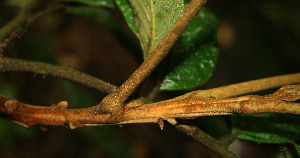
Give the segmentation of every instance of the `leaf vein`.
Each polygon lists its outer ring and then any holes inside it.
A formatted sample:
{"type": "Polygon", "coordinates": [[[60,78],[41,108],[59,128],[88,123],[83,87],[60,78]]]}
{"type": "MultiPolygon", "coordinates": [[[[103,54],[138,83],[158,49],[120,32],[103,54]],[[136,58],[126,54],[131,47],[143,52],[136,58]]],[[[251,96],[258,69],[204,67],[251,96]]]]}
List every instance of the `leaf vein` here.
{"type": "Polygon", "coordinates": [[[161,38],[161,36],[165,34],[165,32],[169,31],[168,30],[168,28],[171,24],[176,14],[177,9],[178,11],[179,6],[177,3],[177,8],[176,6],[175,10],[172,15],[172,19],[171,17],[170,19],[164,30],[165,31],[161,31],[163,32],[155,38],[157,39],[161,38]]]}

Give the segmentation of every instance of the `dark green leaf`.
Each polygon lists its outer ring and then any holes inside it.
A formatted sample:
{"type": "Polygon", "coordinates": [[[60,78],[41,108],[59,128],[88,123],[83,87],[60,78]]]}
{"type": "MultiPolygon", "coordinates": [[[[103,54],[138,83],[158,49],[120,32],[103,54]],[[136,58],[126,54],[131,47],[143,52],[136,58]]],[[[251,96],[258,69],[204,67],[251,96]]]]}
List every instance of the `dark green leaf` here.
{"type": "MultiPolygon", "coordinates": [[[[163,71],[165,75],[160,90],[169,90],[190,89],[198,86],[202,84],[208,80],[211,76],[216,66],[217,59],[219,51],[217,47],[217,32],[216,28],[220,25],[217,19],[208,9],[203,8],[198,14],[192,21],[178,40],[175,44],[173,48],[167,57],[164,62],[169,62],[170,65],[168,66],[164,63],[160,64],[160,67],[158,68],[159,74],[163,74],[162,71],[163,71]]],[[[159,78],[163,78],[163,76],[159,76],[159,78]]]]}
{"type": "Polygon", "coordinates": [[[123,14],[124,17],[128,25],[132,31],[136,34],[137,34],[137,29],[135,25],[134,16],[133,10],[132,10],[130,5],[128,1],[129,0],[116,0],[116,3],[123,14]]]}
{"type": "Polygon", "coordinates": [[[217,46],[217,29],[220,25],[219,21],[218,20],[212,12],[205,8],[202,8],[201,10],[191,22],[181,36],[177,41],[174,46],[175,51],[184,51],[188,52],[191,49],[197,48],[200,46],[209,44],[217,46]]]}
{"type": "Polygon", "coordinates": [[[293,144],[298,154],[299,156],[300,154],[300,145],[294,142],[291,144],[293,144]]]}
{"type": "Polygon", "coordinates": [[[242,130],[241,134],[238,136],[239,138],[254,141],[258,143],[279,143],[294,142],[300,139],[300,118],[298,115],[280,114],[265,114],[261,115],[232,115],[232,126],[233,124],[232,132],[234,133],[238,131],[238,130],[242,130]]]}
{"type": "Polygon", "coordinates": [[[174,59],[171,63],[171,68],[173,68],[167,75],[163,81],[160,90],[169,90],[188,89],[196,87],[207,81],[212,74],[215,68],[216,63],[218,54],[219,51],[217,47],[213,46],[204,46],[200,48],[189,53],[182,52],[174,53],[174,59]],[[185,60],[179,60],[183,58],[185,60]]]}
{"type": "Polygon", "coordinates": [[[100,6],[112,8],[116,7],[114,1],[112,0],[61,0],[58,2],[73,2],[80,3],[85,5],[96,6],[100,6]]]}

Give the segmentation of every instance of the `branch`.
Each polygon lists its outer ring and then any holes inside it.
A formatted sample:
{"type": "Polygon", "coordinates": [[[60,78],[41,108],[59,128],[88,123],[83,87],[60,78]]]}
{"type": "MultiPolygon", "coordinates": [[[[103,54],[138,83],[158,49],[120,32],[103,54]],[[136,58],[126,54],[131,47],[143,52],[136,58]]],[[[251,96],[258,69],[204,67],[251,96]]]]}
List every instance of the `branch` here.
{"type": "Polygon", "coordinates": [[[0,31],[0,41],[4,41],[7,37],[9,37],[10,34],[16,30],[24,26],[26,22],[26,19],[29,15],[27,13],[21,12],[20,14],[8,23],[1,28],[0,31]]]}
{"type": "Polygon", "coordinates": [[[244,82],[216,88],[211,89],[207,90],[200,90],[191,92],[175,98],[173,100],[182,99],[190,96],[199,97],[203,99],[208,99],[209,97],[213,97],[217,99],[221,99],[231,97],[237,96],[253,92],[262,91],[260,90],[265,90],[291,84],[295,84],[300,83],[300,73],[294,73],[296,74],[291,74],[272,77],[261,79],[244,82]]]}
{"type": "Polygon", "coordinates": [[[162,128],[163,124],[162,120],[165,120],[174,125],[177,123],[175,118],[193,118],[203,116],[239,114],[251,114],[274,113],[281,113],[300,114],[300,103],[290,102],[295,100],[300,99],[300,85],[289,85],[283,87],[271,95],[262,96],[252,95],[233,98],[219,99],[212,97],[205,99],[198,97],[192,95],[188,97],[180,99],[173,99],[155,103],[148,104],[144,104],[140,101],[134,100],[126,104],[123,115],[120,117],[118,122],[115,122],[115,120],[111,119],[113,114],[99,111],[98,106],[96,106],[84,109],[65,109],[66,105],[61,103],[56,106],[49,107],[33,106],[21,103],[15,100],[9,100],[0,96],[0,116],[10,119],[26,127],[29,127],[34,125],[67,126],[71,128],[86,126],[90,126],[110,124],[146,123],[159,123],[162,128]]]}
{"type": "Polygon", "coordinates": [[[95,113],[95,108],[75,109],[65,109],[68,105],[67,101],[63,101],[56,105],[52,105],[51,107],[35,106],[30,105],[22,103],[16,100],[10,100],[5,97],[0,95],[0,117],[10,120],[13,122],[23,126],[27,128],[33,126],[42,126],[40,127],[49,126],[61,126],[73,129],[80,127],[87,126],[99,125],[104,124],[110,124],[106,120],[110,117],[109,114],[103,114],[95,113]]]}
{"type": "Polygon", "coordinates": [[[198,128],[194,126],[182,125],[175,125],[176,128],[180,131],[184,133],[193,138],[206,147],[215,153],[220,157],[229,157],[233,158],[235,157],[239,157],[223,146],[216,140],[198,128]]]}
{"type": "Polygon", "coordinates": [[[105,82],[94,77],[75,70],[64,67],[38,62],[21,60],[15,59],[11,59],[3,57],[0,57],[0,73],[6,72],[17,71],[26,72],[30,72],[38,74],[48,75],[57,77],[75,82],[80,83],[89,87],[92,88],[99,90],[105,93],[111,93],[117,89],[117,87],[111,84],[105,82]]]}
{"type": "Polygon", "coordinates": [[[209,98],[211,99],[204,100],[200,98],[192,97],[188,97],[183,99],[175,100],[169,100],[141,106],[125,110],[124,117],[124,121],[120,123],[130,123],[151,122],[155,122],[155,120],[161,119],[169,121],[172,124],[176,124],[175,118],[193,118],[201,116],[223,115],[236,114],[251,114],[274,113],[281,113],[300,114],[300,104],[292,102],[287,102],[284,100],[292,101],[300,98],[300,85],[295,85],[291,86],[283,86],[280,90],[276,92],[271,95],[264,96],[260,96],[252,95],[239,97],[235,98],[221,99],[209,98]]]}
{"type": "MultiPolygon", "coordinates": [[[[99,104],[99,110],[107,112],[114,113],[115,117],[118,117],[122,115],[125,102],[128,98],[141,83],[149,76],[152,71],[165,56],[171,48],[177,39],[178,39],[190,22],[195,16],[207,1],[203,0],[192,0],[186,8],[182,14],[171,28],[166,35],[153,51],[145,60],[141,65],[129,78],[116,92],[111,94],[104,98],[101,104],[99,104]]],[[[115,118],[117,122],[117,118],[115,118]]]]}

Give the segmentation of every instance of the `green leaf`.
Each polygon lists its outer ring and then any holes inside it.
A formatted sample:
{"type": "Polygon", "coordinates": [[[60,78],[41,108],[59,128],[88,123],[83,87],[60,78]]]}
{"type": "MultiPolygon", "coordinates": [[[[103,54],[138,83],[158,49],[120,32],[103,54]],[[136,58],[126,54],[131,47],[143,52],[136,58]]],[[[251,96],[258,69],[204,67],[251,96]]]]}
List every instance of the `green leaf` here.
{"type": "Polygon", "coordinates": [[[299,156],[300,154],[300,145],[294,142],[291,143],[294,145],[294,146],[298,154],[299,156]]]}
{"type": "Polygon", "coordinates": [[[116,3],[121,11],[128,25],[132,31],[136,34],[137,34],[137,29],[135,25],[134,16],[133,10],[132,10],[130,5],[128,1],[129,0],[116,0],[116,3]]]}
{"type": "Polygon", "coordinates": [[[183,33],[177,41],[174,46],[175,51],[184,51],[188,52],[190,49],[194,49],[202,46],[208,44],[217,46],[217,28],[221,25],[216,17],[212,12],[205,8],[202,8],[200,11],[190,23],[183,33]]]}
{"type": "Polygon", "coordinates": [[[61,0],[58,2],[73,2],[80,3],[85,5],[96,6],[100,6],[112,8],[115,8],[116,6],[113,0],[61,0]]]}
{"type": "Polygon", "coordinates": [[[217,47],[213,46],[204,46],[190,53],[179,52],[174,53],[174,59],[171,64],[171,68],[173,68],[167,75],[163,81],[160,90],[169,90],[190,89],[196,87],[207,81],[214,71],[219,51],[217,47]],[[179,60],[183,58],[185,60],[179,60]]]}
{"type": "Polygon", "coordinates": [[[135,24],[137,30],[136,34],[140,41],[143,52],[144,60],[154,49],[163,38],[179,17],[182,13],[184,9],[184,0],[129,0],[129,1],[134,12],[134,16],[135,24]]]}
{"type": "Polygon", "coordinates": [[[179,39],[177,41],[167,57],[163,61],[158,68],[158,78],[164,78],[161,85],[160,90],[172,90],[189,89],[194,88],[202,84],[208,80],[211,76],[215,69],[219,51],[217,47],[217,30],[216,30],[219,25],[217,18],[207,9],[203,8],[191,22],[179,39]],[[169,65],[165,63],[169,61],[169,65]],[[161,72],[166,72],[164,74],[161,72]]]}
{"type": "Polygon", "coordinates": [[[294,142],[300,139],[300,118],[298,115],[282,114],[266,114],[262,115],[232,115],[232,132],[234,133],[240,130],[243,130],[238,137],[242,139],[253,141],[259,143],[279,143],[294,142]]]}

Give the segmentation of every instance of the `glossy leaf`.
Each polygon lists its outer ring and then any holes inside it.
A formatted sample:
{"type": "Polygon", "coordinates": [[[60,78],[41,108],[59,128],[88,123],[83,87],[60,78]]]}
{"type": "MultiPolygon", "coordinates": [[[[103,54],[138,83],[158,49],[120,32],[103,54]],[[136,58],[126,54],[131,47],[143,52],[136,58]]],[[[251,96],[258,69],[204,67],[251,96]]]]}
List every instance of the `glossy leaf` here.
{"type": "Polygon", "coordinates": [[[149,55],[162,39],[173,25],[182,13],[184,9],[184,0],[129,0],[129,1],[134,12],[134,16],[135,24],[137,32],[136,34],[140,41],[141,46],[143,51],[144,59],[149,55]]]}
{"type": "MultiPolygon", "coordinates": [[[[168,61],[169,65],[164,63],[160,64],[158,70],[166,72],[164,77],[160,76],[157,78],[164,78],[160,90],[172,90],[189,89],[194,88],[202,84],[208,80],[211,76],[216,66],[219,51],[217,47],[217,33],[216,29],[219,25],[217,18],[207,9],[203,8],[198,14],[192,21],[178,40],[164,62],[168,61]]],[[[160,75],[165,73],[159,72],[160,75]]]]}
{"type": "Polygon", "coordinates": [[[196,87],[207,81],[214,71],[219,51],[217,47],[213,46],[204,46],[190,53],[183,53],[185,52],[174,53],[174,58],[173,63],[171,63],[172,70],[168,73],[163,82],[160,89],[163,90],[169,90],[188,89],[196,87]],[[179,60],[183,58],[185,60],[179,60]]]}
{"type": "Polygon", "coordinates": [[[132,10],[128,0],[116,0],[116,3],[123,15],[130,29],[136,34],[137,34],[137,29],[135,25],[134,16],[133,10],[132,10]]]}
{"type": "Polygon", "coordinates": [[[232,115],[232,126],[233,124],[232,132],[234,133],[241,129],[242,131],[238,137],[242,139],[246,139],[252,141],[260,143],[277,143],[294,142],[300,139],[300,118],[298,115],[280,114],[266,114],[262,115],[232,115]]]}
{"type": "Polygon", "coordinates": [[[85,5],[94,6],[100,6],[112,8],[116,7],[116,6],[113,0],[61,0],[58,2],[73,2],[80,3],[85,5]]]}
{"type": "Polygon", "coordinates": [[[190,49],[194,49],[202,46],[203,45],[208,45],[206,44],[213,45],[217,46],[217,28],[221,25],[216,17],[212,12],[205,8],[202,8],[200,11],[190,23],[181,36],[177,41],[174,46],[175,51],[184,51],[188,52],[190,49]]]}

